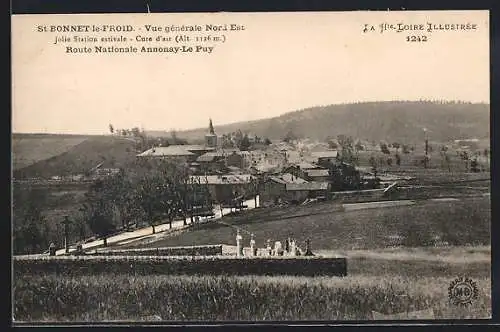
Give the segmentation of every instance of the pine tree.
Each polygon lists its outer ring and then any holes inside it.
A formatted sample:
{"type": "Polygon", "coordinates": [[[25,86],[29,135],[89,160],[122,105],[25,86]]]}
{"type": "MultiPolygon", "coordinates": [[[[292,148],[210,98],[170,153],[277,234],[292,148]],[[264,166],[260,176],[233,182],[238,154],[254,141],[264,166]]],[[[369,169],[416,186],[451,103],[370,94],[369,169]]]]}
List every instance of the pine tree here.
{"type": "Polygon", "coordinates": [[[242,151],[246,151],[250,148],[251,144],[249,138],[247,134],[245,134],[241,140],[239,145],[239,149],[242,151]]]}

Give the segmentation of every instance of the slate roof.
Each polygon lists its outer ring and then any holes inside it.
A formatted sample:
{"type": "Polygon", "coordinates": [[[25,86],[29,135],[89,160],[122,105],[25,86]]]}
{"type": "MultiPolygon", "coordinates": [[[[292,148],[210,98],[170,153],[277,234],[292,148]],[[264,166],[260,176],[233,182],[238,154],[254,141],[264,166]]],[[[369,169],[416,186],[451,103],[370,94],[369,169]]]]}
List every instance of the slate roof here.
{"type": "Polygon", "coordinates": [[[145,151],[138,155],[139,157],[148,156],[191,156],[196,154],[192,152],[210,151],[215,149],[200,145],[171,145],[164,147],[155,147],[145,151]]]}
{"type": "Polygon", "coordinates": [[[217,160],[218,158],[222,158],[225,156],[220,152],[208,152],[197,158],[198,163],[199,162],[211,162],[217,160]]]}
{"type": "Polygon", "coordinates": [[[319,168],[320,167],[311,163],[306,162],[302,162],[295,165],[297,166],[301,169],[303,170],[307,170],[319,168]]]}
{"type": "Polygon", "coordinates": [[[336,158],[338,154],[338,151],[334,150],[328,150],[330,151],[326,151],[312,152],[312,156],[315,158],[336,158]]]}
{"type": "Polygon", "coordinates": [[[203,145],[177,145],[183,147],[188,151],[210,151],[214,150],[214,148],[205,146],[203,145]]]}
{"type": "Polygon", "coordinates": [[[306,183],[309,182],[303,179],[288,173],[284,173],[276,176],[272,176],[268,178],[272,180],[278,183],[285,184],[297,183],[296,184],[306,183]]]}
{"type": "Polygon", "coordinates": [[[277,171],[279,168],[279,166],[266,163],[260,163],[258,164],[253,166],[254,169],[260,172],[266,172],[277,171]]]}
{"type": "Polygon", "coordinates": [[[309,182],[305,183],[287,183],[286,186],[286,190],[289,191],[304,191],[323,190],[327,190],[329,185],[328,182],[309,182]]]}
{"type": "Polygon", "coordinates": [[[306,170],[305,172],[308,176],[313,177],[324,177],[329,175],[329,171],[326,169],[309,169],[311,170],[306,170]]]}
{"type": "Polygon", "coordinates": [[[157,147],[147,150],[142,153],[138,155],[139,157],[150,156],[191,156],[195,155],[195,154],[187,150],[181,145],[170,145],[172,146],[162,147],[157,147]]]}

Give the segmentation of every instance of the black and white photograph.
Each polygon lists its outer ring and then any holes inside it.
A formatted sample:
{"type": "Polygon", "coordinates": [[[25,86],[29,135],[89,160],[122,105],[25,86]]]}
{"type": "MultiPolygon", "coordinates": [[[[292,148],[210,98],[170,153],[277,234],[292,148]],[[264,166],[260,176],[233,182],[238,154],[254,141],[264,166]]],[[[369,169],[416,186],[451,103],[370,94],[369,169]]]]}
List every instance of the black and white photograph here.
{"type": "Polygon", "coordinates": [[[492,319],[491,262],[490,28],[488,10],[448,11],[257,12],[157,13],[149,5],[143,14],[12,14],[12,132],[11,136],[12,166],[12,323],[116,323],[352,321],[388,321],[492,319]]]}

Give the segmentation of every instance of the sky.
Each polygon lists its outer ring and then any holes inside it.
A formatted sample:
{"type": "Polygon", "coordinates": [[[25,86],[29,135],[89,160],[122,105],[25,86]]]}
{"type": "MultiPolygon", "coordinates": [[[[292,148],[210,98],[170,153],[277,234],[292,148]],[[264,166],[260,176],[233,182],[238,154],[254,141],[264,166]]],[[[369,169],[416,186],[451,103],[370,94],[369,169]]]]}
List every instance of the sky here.
{"type": "MultiPolygon", "coordinates": [[[[437,12],[238,13],[190,14],[15,15],[12,19],[12,71],[13,89],[12,132],[35,132],[85,134],[107,134],[110,122],[116,128],[142,127],[147,130],[181,130],[208,126],[208,118],[212,118],[215,125],[273,117],[288,112],[314,106],[362,101],[438,99],[489,102],[489,25],[487,11],[451,12],[437,12]],[[218,33],[225,35],[225,43],[217,42],[212,53],[157,54],[65,54],[65,45],[54,45],[56,36],[74,37],[75,33],[37,32],[37,27],[65,24],[132,25],[136,31],[128,33],[87,33],[98,38],[106,36],[175,36],[181,33],[145,32],[145,24],[161,26],[182,25],[232,24],[244,25],[246,30],[218,33]],[[456,31],[379,32],[379,23],[398,24],[476,24],[476,30],[456,31]],[[427,42],[406,42],[407,35],[427,35],[427,42]],[[364,24],[374,25],[377,32],[363,33],[364,24]]],[[[198,33],[187,33],[191,39],[187,46],[202,45],[192,40],[196,36],[215,35],[203,31],[198,33]]],[[[137,46],[179,46],[175,42],[160,45],[133,42],[137,46]]]]}

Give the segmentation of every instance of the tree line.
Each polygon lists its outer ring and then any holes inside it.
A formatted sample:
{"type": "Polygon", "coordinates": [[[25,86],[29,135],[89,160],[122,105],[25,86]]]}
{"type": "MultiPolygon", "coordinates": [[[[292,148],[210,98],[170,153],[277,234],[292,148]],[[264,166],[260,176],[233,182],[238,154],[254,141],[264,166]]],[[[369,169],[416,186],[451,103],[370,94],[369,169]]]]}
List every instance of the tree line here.
{"type": "Polygon", "coordinates": [[[246,151],[250,150],[253,146],[260,145],[270,145],[272,141],[268,139],[270,138],[265,138],[255,135],[251,139],[248,133],[244,133],[240,130],[236,130],[236,131],[222,135],[221,140],[221,144],[222,148],[237,148],[242,151],[246,151]]]}
{"type": "Polygon", "coordinates": [[[158,146],[181,145],[188,145],[188,140],[178,137],[176,130],[170,130],[170,137],[153,137],[147,134],[145,130],[138,127],[119,129],[115,128],[113,124],[109,124],[109,131],[112,135],[131,138],[136,141],[136,147],[138,152],[142,152],[153,147],[158,146]]]}
{"type": "MultiPolygon", "coordinates": [[[[372,148],[378,148],[386,157],[375,158],[373,155],[369,159],[369,163],[376,174],[377,168],[383,165],[391,166],[394,164],[400,167],[402,159],[402,155],[407,155],[415,151],[415,147],[408,144],[404,144],[397,142],[389,143],[382,141],[378,143],[371,141],[372,148]]],[[[339,157],[341,161],[348,163],[358,164],[358,155],[359,151],[366,150],[366,146],[362,144],[360,140],[355,141],[352,137],[340,134],[335,138],[330,137],[326,140],[330,149],[339,150],[339,157]]],[[[476,148],[470,151],[464,150],[456,150],[456,157],[463,162],[465,172],[478,172],[481,171],[478,157],[491,158],[491,149],[486,148],[483,150],[476,148]]],[[[420,166],[429,167],[430,156],[436,149],[439,153],[441,167],[451,172],[452,159],[450,154],[449,147],[444,144],[433,148],[433,145],[426,143],[427,154],[419,159],[414,160],[420,166]]]]}
{"type": "MultiPolygon", "coordinates": [[[[177,218],[183,219],[185,226],[190,218],[192,223],[197,215],[207,215],[213,212],[213,200],[207,187],[203,185],[202,180],[192,180],[186,167],[162,160],[145,160],[139,159],[128,167],[121,169],[118,174],[97,180],[90,185],[76,214],[70,216],[70,242],[81,241],[89,237],[89,233],[103,239],[106,246],[106,238],[113,233],[146,223],[152,227],[152,233],[155,233],[155,227],[158,223],[166,221],[172,226],[172,222],[177,218]]],[[[44,193],[36,188],[22,190],[18,188],[15,192],[14,203],[14,252],[18,254],[43,252],[52,241],[61,245],[61,227],[57,226],[58,232],[48,229],[46,217],[42,213],[44,205],[44,193]]]]}
{"type": "Polygon", "coordinates": [[[167,220],[172,228],[173,219],[179,218],[183,220],[185,226],[190,218],[192,223],[197,215],[210,214],[213,209],[213,200],[207,186],[202,184],[202,180],[194,180],[185,166],[163,160],[156,160],[138,159],[132,167],[121,169],[119,174],[94,182],[86,195],[86,199],[81,209],[84,219],[88,222],[92,232],[100,237],[104,238],[116,230],[116,221],[121,220],[121,228],[128,229],[131,224],[136,224],[143,220],[152,227],[152,233],[155,234],[155,225],[167,220]]]}

